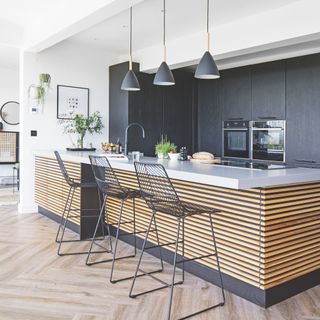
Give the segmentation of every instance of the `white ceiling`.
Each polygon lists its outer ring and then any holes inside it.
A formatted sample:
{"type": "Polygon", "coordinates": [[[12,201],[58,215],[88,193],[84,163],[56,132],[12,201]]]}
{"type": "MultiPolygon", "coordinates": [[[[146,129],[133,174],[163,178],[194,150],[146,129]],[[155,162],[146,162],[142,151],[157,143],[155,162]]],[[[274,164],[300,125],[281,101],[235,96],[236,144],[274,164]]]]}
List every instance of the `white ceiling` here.
{"type": "Polygon", "coordinates": [[[37,25],[38,28],[46,28],[45,23],[51,20],[57,19],[57,18],[73,11],[78,11],[87,7],[89,2],[93,3],[99,6],[104,4],[109,1],[101,0],[27,0],[0,0],[0,20],[6,20],[16,25],[26,28],[30,27],[32,25],[37,25]],[[39,24],[41,21],[44,25],[39,24]]]}
{"type": "MultiPolygon", "coordinates": [[[[70,38],[73,41],[90,46],[101,48],[112,51],[119,54],[125,54],[128,50],[128,33],[129,11],[127,10],[115,16],[70,38]]],[[[169,0],[166,2],[167,10],[167,38],[168,40],[205,30],[206,4],[206,0],[169,0]]],[[[137,50],[161,43],[162,39],[162,0],[148,0],[136,5],[133,9],[133,25],[134,37],[133,50],[137,50]]],[[[267,11],[275,9],[292,3],[299,0],[269,0],[265,1],[259,0],[212,0],[211,3],[211,28],[214,33],[214,27],[225,24],[267,11]]]]}

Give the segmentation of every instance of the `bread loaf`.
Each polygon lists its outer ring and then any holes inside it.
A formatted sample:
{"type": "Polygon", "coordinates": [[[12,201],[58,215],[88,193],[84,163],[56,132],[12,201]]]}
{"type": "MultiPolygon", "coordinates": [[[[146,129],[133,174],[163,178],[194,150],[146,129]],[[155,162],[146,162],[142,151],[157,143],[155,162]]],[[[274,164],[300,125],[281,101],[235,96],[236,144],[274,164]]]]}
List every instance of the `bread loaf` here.
{"type": "Polygon", "coordinates": [[[192,157],[193,159],[202,160],[212,160],[214,159],[214,155],[208,152],[196,152],[198,153],[194,153],[192,157]]]}

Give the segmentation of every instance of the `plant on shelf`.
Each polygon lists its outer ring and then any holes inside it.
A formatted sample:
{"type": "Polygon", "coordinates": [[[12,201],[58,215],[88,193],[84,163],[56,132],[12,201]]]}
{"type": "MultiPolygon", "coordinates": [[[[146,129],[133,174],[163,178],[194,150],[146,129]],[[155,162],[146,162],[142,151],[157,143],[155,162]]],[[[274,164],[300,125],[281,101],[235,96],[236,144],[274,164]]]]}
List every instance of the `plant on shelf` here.
{"type": "Polygon", "coordinates": [[[165,139],[160,142],[158,142],[155,146],[155,153],[160,159],[167,158],[168,158],[168,153],[172,152],[176,152],[177,146],[173,143],[168,140],[165,139]]]}
{"type": "Polygon", "coordinates": [[[94,133],[101,134],[103,126],[100,114],[98,111],[87,117],[82,114],[71,114],[71,120],[62,120],[58,121],[64,126],[64,133],[74,133],[78,134],[78,143],[80,148],[84,149],[84,138],[87,133],[93,134],[94,133]]]}
{"type": "Polygon", "coordinates": [[[29,86],[28,93],[29,98],[35,99],[38,105],[43,105],[45,101],[45,97],[47,92],[50,87],[51,82],[51,78],[50,74],[45,74],[43,73],[39,75],[39,84],[37,85],[33,84],[29,86]]]}

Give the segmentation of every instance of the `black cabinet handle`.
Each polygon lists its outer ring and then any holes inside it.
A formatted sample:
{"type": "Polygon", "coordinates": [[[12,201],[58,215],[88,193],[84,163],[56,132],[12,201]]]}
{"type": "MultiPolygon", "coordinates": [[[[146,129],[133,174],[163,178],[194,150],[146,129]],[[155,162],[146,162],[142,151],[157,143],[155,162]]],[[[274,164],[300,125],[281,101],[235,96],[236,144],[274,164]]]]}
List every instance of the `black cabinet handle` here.
{"type": "Polygon", "coordinates": [[[243,118],[241,117],[237,117],[239,118],[228,118],[228,120],[243,120],[243,118]]]}
{"type": "Polygon", "coordinates": [[[272,120],[277,119],[277,117],[271,116],[268,116],[264,117],[258,117],[258,119],[264,120],[268,120],[268,119],[272,120]]]}
{"type": "Polygon", "coordinates": [[[304,163],[316,163],[316,161],[314,160],[298,159],[296,159],[293,161],[304,163]]]}

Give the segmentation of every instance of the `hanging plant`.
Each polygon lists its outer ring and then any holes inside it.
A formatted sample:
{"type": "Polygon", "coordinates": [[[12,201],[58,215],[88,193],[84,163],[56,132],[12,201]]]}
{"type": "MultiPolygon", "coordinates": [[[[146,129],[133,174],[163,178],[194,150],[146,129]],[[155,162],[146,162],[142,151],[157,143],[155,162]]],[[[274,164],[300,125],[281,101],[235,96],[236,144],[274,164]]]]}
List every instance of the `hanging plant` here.
{"type": "Polygon", "coordinates": [[[44,74],[44,73],[39,75],[39,84],[40,86],[50,88],[51,81],[51,77],[50,74],[44,74]]]}
{"type": "Polygon", "coordinates": [[[50,74],[47,74],[43,73],[39,75],[39,84],[37,85],[34,84],[29,86],[28,90],[28,94],[29,98],[36,100],[38,106],[39,105],[43,105],[45,101],[45,98],[47,91],[50,87],[51,82],[51,78],[50,74]]]}

